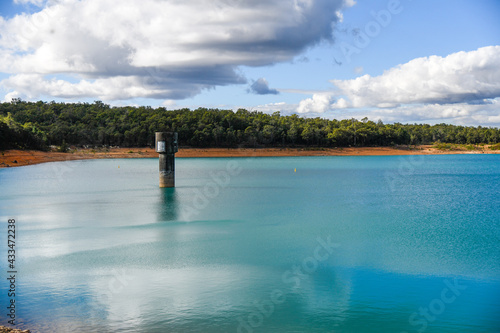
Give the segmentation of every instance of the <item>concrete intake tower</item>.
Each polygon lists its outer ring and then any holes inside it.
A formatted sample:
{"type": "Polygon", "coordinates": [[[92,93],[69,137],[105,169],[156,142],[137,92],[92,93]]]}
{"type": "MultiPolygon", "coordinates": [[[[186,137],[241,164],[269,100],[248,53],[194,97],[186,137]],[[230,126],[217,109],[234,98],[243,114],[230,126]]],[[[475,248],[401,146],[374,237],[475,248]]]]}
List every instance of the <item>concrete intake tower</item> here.
{"type": "Polygon", "coordinates": [[[175,153],[178,152],[178,132],[155,132],[155,140],[156,152],[159,153],[159,188],[171,187],[175,187],[175,153]]]}

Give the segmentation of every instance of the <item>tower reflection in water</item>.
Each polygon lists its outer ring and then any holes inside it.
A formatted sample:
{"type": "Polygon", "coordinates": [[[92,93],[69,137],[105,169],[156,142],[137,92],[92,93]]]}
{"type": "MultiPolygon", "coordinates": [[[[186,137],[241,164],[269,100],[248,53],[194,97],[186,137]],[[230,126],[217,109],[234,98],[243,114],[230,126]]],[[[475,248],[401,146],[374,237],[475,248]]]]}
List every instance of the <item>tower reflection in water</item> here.
{"type": "Polygon", "coordinates": [[[178,200],[175,186],[171,188],[159,188],[160,196],[160,201],[158,209],[159,211],[159,217],[158,222],[162,222],[175,221],[178,219],[178,200]]]}

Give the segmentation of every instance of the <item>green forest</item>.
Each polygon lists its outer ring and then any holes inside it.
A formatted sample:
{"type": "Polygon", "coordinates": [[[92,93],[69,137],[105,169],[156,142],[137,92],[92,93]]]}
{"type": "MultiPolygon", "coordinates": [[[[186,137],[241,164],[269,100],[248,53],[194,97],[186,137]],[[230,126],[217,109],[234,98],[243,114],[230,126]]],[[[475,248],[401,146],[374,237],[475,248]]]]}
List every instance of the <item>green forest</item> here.
{"type": "Polygon", "coordinates": [[[278,112],[270,114],[242,109],[236,111],[205,108],[170,110],[164,108],[138,107],[111,107],[100,101],[85,103],[29,102],[16,99],[11,102],[0,104],[0,149],[46,149],[53,145],[144,147],[154,145],[154,133],[158,131],[175,131],[179,133],[179,145],[186,147],[333,147],[411,145],[441,143],[466,144],[492,144],[500,142],[500,132],[499,128],[458,126],[445,124],[430,125],[424,124],[385,124],[381,121],[373,122],[366,118],[362,119],[331,120],[319,118],[305,118],[295,115],[283,116],[278,112]]]}

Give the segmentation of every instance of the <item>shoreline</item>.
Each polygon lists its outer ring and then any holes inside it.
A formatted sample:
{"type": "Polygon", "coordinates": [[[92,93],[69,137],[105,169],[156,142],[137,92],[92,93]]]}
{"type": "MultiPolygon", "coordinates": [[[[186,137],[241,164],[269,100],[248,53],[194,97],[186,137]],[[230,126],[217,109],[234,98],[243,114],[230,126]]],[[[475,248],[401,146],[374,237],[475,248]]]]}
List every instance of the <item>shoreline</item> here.
{"type": "Polygon", "coordinates": [[[30,333],[30,330],[23,330],[9,327],[1,325],[0,326],[0,333],[30,333]]]}
{"type": "MultiPolygon", "coordinates": [[[[392,147],[358,147],[336,148],[181,148],[175,157],[182,158],[211,157],[287,157],[310,156],[387,156],[410,155],[432,155],[455,154],[500,154],[499,150],[491,150],[486,146],[476,150],[441,150],[429,145],[421,145],[410,149],[406,146],[392,147]]],[[[84,149],[73,149],[69,152],[22,150],[8,150],[0,152],[0,168],[33,165],[43,163],[75,160],[125,158],[157,158],[158,154],[151,148],[101,148],[95,149],[88,148],[84,149]]]]}

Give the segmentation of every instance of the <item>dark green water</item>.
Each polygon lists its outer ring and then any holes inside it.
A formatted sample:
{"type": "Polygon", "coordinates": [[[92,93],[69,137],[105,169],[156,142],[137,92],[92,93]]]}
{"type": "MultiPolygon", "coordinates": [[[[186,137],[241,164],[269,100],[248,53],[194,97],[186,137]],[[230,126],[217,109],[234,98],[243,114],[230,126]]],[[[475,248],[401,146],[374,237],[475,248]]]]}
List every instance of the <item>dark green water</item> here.
{"type": "Polygon", "coordinates": [[[0,170],[1,272],[1,324],[7,324],[8,289],[7,272],[7,219],[16,218],[16,320],[18,328],[31,328],[33,332],[452,332],[500,332],[500,155],[453,155],[417,157],[346,157],[177,159],[177,188],[158,189],[157,159],[72,161],[0,170]]]}

